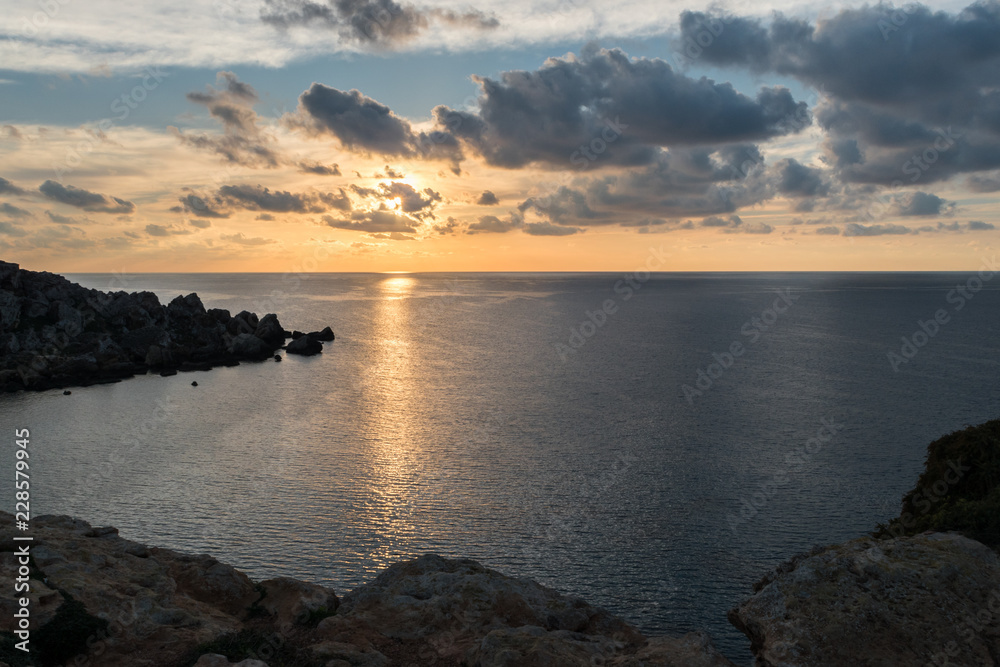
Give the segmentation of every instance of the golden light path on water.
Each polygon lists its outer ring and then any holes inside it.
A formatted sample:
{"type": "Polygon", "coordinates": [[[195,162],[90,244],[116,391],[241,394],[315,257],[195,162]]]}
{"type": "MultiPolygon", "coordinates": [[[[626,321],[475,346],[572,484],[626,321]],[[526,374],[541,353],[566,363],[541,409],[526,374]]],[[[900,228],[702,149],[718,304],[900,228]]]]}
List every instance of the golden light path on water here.
{"type": "Polygon", "coordinates": [[[372,333],[377,341],[368,380],[362,387],[364,436],[368,467],[367,480],[370,487],[364,498],[364,525],[374,532],[370,560],[383,566],[397,559],[414,530],[414,512],[421,461],[419,455],[415,421],[421,413],[412,357],[414,353],[412,336],[416,323],[411,321],[413,302],[409,297],[416,283],[414,278],[406,276],[392,276],[380,281],[376,287],[379,293],[373,309],[372,333]]]}

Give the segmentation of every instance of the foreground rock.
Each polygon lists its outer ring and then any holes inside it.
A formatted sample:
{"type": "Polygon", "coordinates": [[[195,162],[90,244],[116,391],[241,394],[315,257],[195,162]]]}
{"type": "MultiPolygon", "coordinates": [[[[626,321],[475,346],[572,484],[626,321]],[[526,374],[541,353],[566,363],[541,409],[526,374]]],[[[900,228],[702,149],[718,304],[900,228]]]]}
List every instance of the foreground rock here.
{"type": "MultiPolygon", "coordinates": [[[[340,601],[330,588],[285,578],[254,583],[243,573],[210,557],[148,547],[119,537],[115,528],[96,528],[70,517],[38,517],[32,522],[34,568],[30,592],[35,665],[82,664],[112,667],[222,667],[237,663],[245,667],[405,667],[431,665],[498,667],[601,665],[624,667],[659,666],[732,667],[699,632],[679,638],[648,638],[608,612],[525,579],[510,578],[471,561],[428,556],[394,565],[340,601]]],[[[0,513],[0,586],[12,591],[17,571],[11,514],[0,513]]],[[[0,660],[16,667],[19,656],[12,650],[15,603],[9,596],[0,596],[0,660]]]]}
{"type": "Polygon", "coordinates": [[[932,533],[886,540],[862,538],[800,556],[783,565],[756,585],[756,596],[730,613],[730,621],[750,637],[759,667],[925,665],[997,665],[1000,658],[1000,562],[995,552],[981,543],[953,533],[932,533]]]}
{"type": "MultiPolygon", "coordinates": [[[[240,361],[270,359],[291,334],[284,330],[274,313],[260,317],[246,310],[234,315],[223,309],[205,309],[197,294],[179,296],[164,306],[152,292],[104,292],[88,289],[55,274],[22,270],[15,264],[0,262],[0,391],[35,390],[115,381],[151,370],[167,376],[178,370],[206,370],[219,365],[237,365],[240,361]]],[[[329,327],[315,334],[310,353],[323,340],[334,340],[329,327]]]]}

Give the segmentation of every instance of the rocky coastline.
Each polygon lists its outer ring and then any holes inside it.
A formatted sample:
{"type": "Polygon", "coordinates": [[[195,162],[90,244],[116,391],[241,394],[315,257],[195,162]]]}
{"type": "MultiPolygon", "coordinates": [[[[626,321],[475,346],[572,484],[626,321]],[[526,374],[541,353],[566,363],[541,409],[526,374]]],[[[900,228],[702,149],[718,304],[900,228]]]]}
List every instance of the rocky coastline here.
{"type": "Polygon", "coordinates": [[[164,306],[153,292],[106,292],[85,288],[57,274],[24,270],[16,264],[0,261],[0,391],[41,390],[113,382],[149,372],[164,375],[236,365],[242,362],[276,359],[275,353],[284,348],[288,354],[311,355],[323,352],[323,343],[335,340],[330,326],[311,334],[285,330],[274,313],[261,316],[245,310],[234,315],[223,309],[206,309],[197,294],[180,295],[164,306]]]}

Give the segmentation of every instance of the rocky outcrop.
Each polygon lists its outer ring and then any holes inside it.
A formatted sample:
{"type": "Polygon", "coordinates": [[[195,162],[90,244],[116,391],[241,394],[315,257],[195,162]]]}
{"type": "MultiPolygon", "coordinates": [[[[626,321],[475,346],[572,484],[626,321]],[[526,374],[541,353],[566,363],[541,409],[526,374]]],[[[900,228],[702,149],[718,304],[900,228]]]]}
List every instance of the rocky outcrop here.
{"type": "MultiPolygon", "coordinates": [[[[40,651],[37,636],[59,637],[35,657],[39,665],[85,664],[112,667],[284,667],[376,667],[449,666],[510,667],[600,665],[619,667],[664,666],[733,667],[702,634],[692,633],[680,638],[645,638],[638,630],[608,612],[525,579],[507,577],[470,560],[453,560],[431,555],[392,565],[374,580],[339,599],[331,589],[283,577],[255,583],[239,571],[212,558],[149,547],[121,538],[113,527],[95,528],[82,521],[62,516],[36,517],[32,523],[31,609],[33,646],[40,651]]],[[[0,513],[0,586],[12,591],[17,569],[11,515],[0,513]]],[[[0,595],[0,640],[7,641],[14,626],[14,600],[0,595]]],[[[10,644],[0,644],[0,661],[11,659],[10,644]]]]}
{"type": "Polygon", "coordinates": [[[755,596],[730,613],[730,621],[750,638],[759,667],[926,665],[997,665],[1000,657],[1000,562],[995,552],[981,543],[953,533],[931,533],[882,541],[868,537],[806,553],[778,567],[755,586],[755,596]]]}
{"type": "MultiPolygon", "coordinates": [[[[104,292],[88,289],[55,274],[23,270],[16,264],[0,262],[0,391],[35,390],[115,381],[151,370],[167,376],[178,370],[206,370],[218,365],[235,365],[241,361],[270,359],[290,336],[273,313],[259,316],[247,310],[234,315],[223,309],[206,309],[197,294],[180,295],[164,306],[152,292],[104,292]]],[[[329,327],[313,335],[310,353],[316,353],[314,346],[321,340],[334,340],[329,327]]]]}

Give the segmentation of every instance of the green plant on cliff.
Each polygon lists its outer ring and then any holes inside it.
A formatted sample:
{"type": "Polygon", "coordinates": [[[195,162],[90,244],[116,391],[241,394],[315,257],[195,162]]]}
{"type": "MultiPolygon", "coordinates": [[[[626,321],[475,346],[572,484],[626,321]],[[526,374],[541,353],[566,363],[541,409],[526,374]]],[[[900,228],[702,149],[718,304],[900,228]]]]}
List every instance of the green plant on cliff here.
{"type": "Polygon", "coordinates": [[[926,531],[956,531],[1000,550],[1000,420],[993,420],[983,424],[952,433],[932,442],[928,447],[925,469],[914,488],[904,496],[900,516],[878,526],[873,535],[882,538],[916,534],[926,531]]]}

